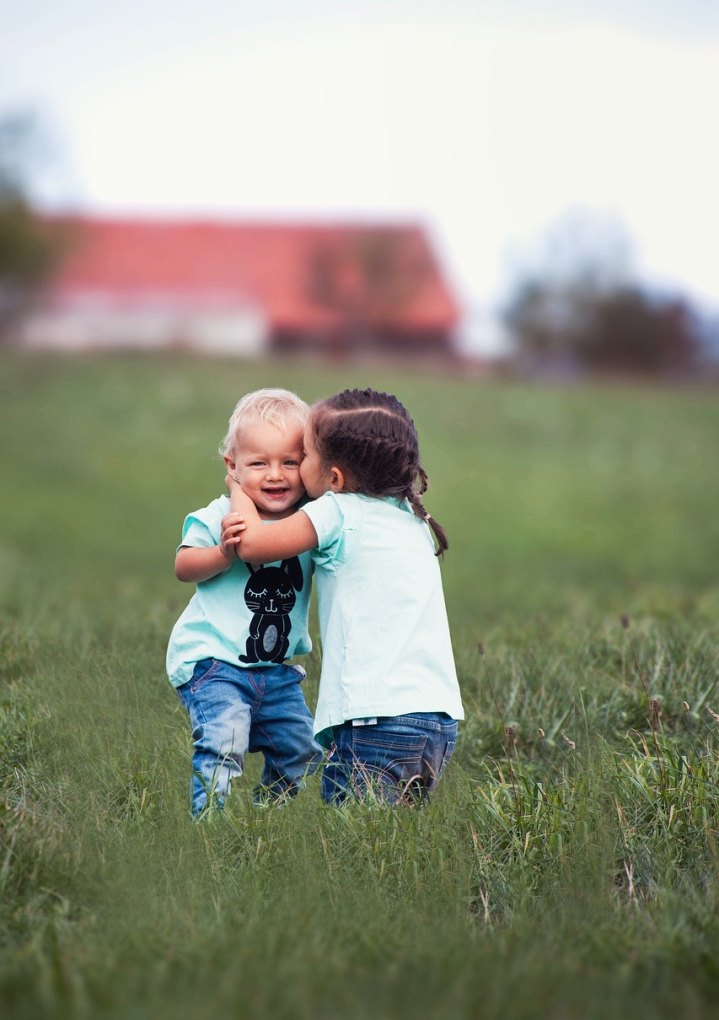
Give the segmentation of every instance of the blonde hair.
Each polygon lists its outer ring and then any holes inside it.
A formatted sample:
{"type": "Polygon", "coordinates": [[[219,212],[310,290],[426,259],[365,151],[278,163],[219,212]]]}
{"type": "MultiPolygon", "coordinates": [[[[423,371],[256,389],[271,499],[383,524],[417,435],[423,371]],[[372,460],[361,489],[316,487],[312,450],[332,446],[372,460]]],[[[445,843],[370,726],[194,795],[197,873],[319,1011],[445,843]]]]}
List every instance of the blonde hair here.
{"type": "Polygon", "coordinates": [[[228,431],[219,448],[220,455],[224,457],[232,452],[242,430],[253,424],[262,423],[269,423],[281,429],[287,427],[289,422],[296,423],[303,430],[309,413],[309,406],[299,397],[290,391],[280,388],[264,388],[247,394],[239,400],[229,420],[228,431]]]}

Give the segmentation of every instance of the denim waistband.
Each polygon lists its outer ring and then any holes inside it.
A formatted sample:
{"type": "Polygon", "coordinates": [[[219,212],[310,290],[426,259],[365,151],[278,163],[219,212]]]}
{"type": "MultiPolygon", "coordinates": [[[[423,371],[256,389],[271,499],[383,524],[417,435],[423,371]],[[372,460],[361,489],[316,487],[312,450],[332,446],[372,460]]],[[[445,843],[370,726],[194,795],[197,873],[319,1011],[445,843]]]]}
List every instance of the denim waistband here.
{"type": "Polygon", "coordinates": [[[457,725],[457,721],[444,712],[417,712],[391,716],[383,716],[371,717],[375,721],[369,722],[364,718],[346,720],[342,725],[333,728],[337,729],[347,727],[370,727],[390,722],[397,725],[405,725],[435,731],[440,731],[457,725]]]}

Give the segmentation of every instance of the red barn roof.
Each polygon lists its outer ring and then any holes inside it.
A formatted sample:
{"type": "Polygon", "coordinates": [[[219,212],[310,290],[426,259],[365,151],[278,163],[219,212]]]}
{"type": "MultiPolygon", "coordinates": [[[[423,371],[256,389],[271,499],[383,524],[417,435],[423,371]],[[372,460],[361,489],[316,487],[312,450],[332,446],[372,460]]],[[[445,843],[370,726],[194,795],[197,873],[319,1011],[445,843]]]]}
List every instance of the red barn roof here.
{"type": "Polygon", "coordinates": [[[273,329],[293,331],[328,328],[349,316],[375,326],[408,330],[447,330],[457,322],[457,308],[421,227],[414,225],[299,224],[121,219],[66,217],[49,220],[53,228],[60,228],[68,240],[66,252],[53,286],[57,303],[93,295],[119,302],[160,299],[186,306],[260,306],[273,329]]]}

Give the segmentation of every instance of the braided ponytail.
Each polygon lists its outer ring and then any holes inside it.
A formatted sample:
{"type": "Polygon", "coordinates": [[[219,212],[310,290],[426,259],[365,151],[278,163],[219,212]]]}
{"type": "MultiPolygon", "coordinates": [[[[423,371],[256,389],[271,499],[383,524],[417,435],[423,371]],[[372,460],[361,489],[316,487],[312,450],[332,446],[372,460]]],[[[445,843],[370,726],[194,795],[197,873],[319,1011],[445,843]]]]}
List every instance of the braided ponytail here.
{"type": "Polygon", "coordinates": [[[438,546],[436,555],[443,555],[448,547],[446,531],[426,510],[420,498],[428,489],[428,476],[420,462],[417,432],[409,413],[395,396],[370,389],[344,391],[317,404],[312,409],[309,422],[320,457],[325,465],[335,464],[342,468],[351,482],[353,491],[376,497],[390,496],[408,500],[414,513],[430,526],[438,546]]]}
{"type": "Polygon", "coordinates": [[[428,524],[434,535],[437,543],[436,555],[443,556],[448,547],[448,541],[445,529],[426,511],[418,492],[414,491],[406,496],[416,516],[420,517],[428,524]]]}

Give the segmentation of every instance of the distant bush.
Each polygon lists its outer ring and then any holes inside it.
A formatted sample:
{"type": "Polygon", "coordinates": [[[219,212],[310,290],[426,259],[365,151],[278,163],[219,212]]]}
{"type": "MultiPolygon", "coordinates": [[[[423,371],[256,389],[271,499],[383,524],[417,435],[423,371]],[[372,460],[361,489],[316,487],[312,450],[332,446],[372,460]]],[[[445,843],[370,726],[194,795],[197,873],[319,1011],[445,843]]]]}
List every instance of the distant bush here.
{"type": "Polygon", "coordinates": [[[637,286],[625,286],[607,293],[586,291],[571,287],[558,291],[538,281],[531,281],[521,288],[504,315],[523,358],[540,367],[544,364],[595,372],[614,372],[656,376],[689,374],[697,367],[700,344],[692,311],[687,303],[679,297],[653,297],[637,286]]]}
{"type": "Polygon", "coordinates": [[[551,369],[557,372],[604,372],[654,376],[686,375],[698,367],[702,345],[700,319],[682,296],[653,293],[635,281],[627,266],[627,242],[619,228],[581,212],[562,220],[548,238],[538,264],[522,274],[504,310],[504,320],[514,340],[520,361],[531,370],[551,369]]]}

